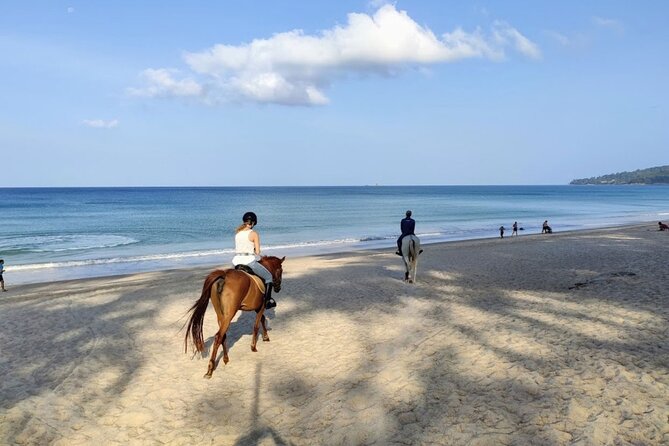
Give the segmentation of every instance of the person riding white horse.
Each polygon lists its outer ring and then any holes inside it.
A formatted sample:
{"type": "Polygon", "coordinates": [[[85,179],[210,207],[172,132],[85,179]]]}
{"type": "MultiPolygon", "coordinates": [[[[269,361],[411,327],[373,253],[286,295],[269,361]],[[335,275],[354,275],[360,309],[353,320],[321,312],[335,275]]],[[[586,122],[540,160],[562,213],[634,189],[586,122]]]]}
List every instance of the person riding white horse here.
{"type": "Polygon", "coordinates": [[[421,248],[419,238],[413,234],[405,236],[402,240],[401,253],[405,268],[405,282],[412,283],[416,282],[416,276],[418,257],[423,251],[421,248]]]}
{"type": "Polygon", "coordinates": [[[402,242],[403,238],[409,235],[414,235],[415,227],[415,220],[411,218],[412,214],[412,210],[406,210],[405,218],[401,220],[400,224],[401,234],[397,240],[397,249],[396,254],[402,256],[401,252],[402,242]]]}

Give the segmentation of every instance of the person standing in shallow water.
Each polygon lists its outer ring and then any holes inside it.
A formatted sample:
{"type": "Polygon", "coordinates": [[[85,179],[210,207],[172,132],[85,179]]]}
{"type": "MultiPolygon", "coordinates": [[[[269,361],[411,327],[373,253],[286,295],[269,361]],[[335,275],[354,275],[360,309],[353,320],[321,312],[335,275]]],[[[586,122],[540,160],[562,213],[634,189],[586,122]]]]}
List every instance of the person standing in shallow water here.
{"type": "Polygon", "coordinates": [[[512,232],[511,236],[518,235],[518,225],[515,221],[512,227],[512,232]]]}
{"type": "Polygon", "coordinates": [[[545,233],[552,233],[552,229],[549,225],[547,220],[546,219],[542,225],[542,234],[545,233]]]}
{"type": "Polygon", "coordinates": [[[4,271],[4,260],[2,259],[0,259],[0,287],[2,291],[3,292],[7,291],[5,288],[3,275],[4,271]]]}
{"type": "Polygon", "coordinates": [[[243,215],[243,223],[236,229],[235,242],[235,255],[232,260],[233,266],[242,265],[247,265],[257,275],[262,278],[265,283],[265,304],[267,309],[276,307],[276,301],[271,297],[272,285],[272,275],[264,266],[259,263],[260,257],[260,238],[258,233],[253,228],[258,224],[256,213],[248,212],[243,215]]]}
{"type": "Polygon", "coordinates": [[[499,230],[500,232],[500,238],[504,238],[504,234],[505,230],[504,226],[500,226],[499,230]]]}
{"type": "Polygon", "coordinates": [[[403,238],[408,235],[414,235],[415,227],[415,220],[411,218],[412,214],[412,210],[406,210],[405,218],[401,220],[400,226],[401,230],[401,234],[397,241],[397,249],[396,254],[401,256],[401,247],[403,238]]]}

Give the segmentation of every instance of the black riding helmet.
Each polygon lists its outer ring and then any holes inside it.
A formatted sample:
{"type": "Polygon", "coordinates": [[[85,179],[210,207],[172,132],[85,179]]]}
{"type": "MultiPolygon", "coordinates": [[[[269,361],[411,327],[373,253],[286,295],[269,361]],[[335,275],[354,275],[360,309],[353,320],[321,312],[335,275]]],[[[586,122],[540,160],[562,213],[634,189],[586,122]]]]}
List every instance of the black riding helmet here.
{"type": "Polygon", "coordinates": [[[243,215],[243,219],[242,219],[244,223],[249,223],[253,225],[257,225],[257,217],[255,213],[253,212],[247,212],[243,215]]]}

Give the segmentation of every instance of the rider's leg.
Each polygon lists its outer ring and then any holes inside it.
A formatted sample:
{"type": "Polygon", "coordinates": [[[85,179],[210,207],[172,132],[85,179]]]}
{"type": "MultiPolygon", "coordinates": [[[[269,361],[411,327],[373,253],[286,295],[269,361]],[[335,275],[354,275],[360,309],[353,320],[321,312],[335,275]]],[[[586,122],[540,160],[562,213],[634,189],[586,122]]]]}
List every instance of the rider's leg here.
{"type": "Polygon", "coordinates": [[[276,306],[275,300],[271,297],[272,287],[272,281],[273,279],[271,274],[264,266],[257,262],[253,262],[248,265],[258,276],[262,278],[265,283],[265,292],[264,299],[267,309],[272,308],[276,306]]]}
{"type": "Polygon", "coordinates": [[[266,284],[265,297],[264,295],[265,304],[267,309],[272,308],[277,306],[276,302],[272,297],[272,289],[273,285],[271,282],[266,284]]]}
{"type": "Polygon", "coordinates": [[[402,240],[404,236],[405,235],[401,235],[397,240],[397,249],[396,254],[401,256],[401,248],[402,240]]]}

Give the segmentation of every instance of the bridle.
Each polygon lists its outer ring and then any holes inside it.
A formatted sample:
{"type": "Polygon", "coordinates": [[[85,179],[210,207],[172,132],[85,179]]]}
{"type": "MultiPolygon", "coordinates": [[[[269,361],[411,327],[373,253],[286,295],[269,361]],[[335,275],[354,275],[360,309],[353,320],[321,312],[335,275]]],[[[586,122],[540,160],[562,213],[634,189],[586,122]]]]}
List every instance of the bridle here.
{"type": "Polygon", "coordinates": [[[273,280],[273,285],[276,292],[279,292],[281,288],[282,276],[282,268],[280,262],[277,268],[274,264],[275,262],[271,260],[266,256],[261,259],[260,263],[263,264],[263,259],[267,269],[271,272],[273,280]]]}

